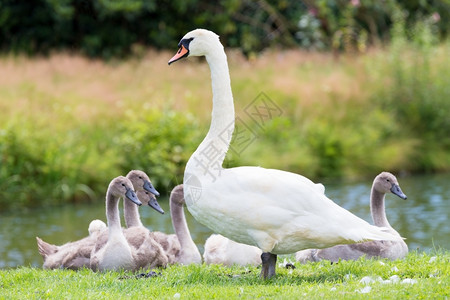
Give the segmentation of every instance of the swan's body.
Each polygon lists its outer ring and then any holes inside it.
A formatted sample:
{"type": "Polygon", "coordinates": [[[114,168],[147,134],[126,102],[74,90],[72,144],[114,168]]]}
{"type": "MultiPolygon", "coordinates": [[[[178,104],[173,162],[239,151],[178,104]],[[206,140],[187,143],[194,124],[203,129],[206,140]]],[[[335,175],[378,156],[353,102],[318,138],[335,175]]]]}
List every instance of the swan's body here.
{"type": "Polygon", "coordinates": [[[129,244],[126,239],[121,227],[118,205],[120,198],[124,198],[124,201],[131,201],[138,205],[142,204],[141,203],[133,190],[133,186],[130,180],[124,176],[119,176],[112,181],[108,188],[106,199],[106,213],[108,224],[108,238],[106,244],[102,243],[98,238],[90,258],[90,267],[94,270],[128,270],[135,271],[141,268],[150,268],[167,265],[167,259],[163,254],[159,245],[147,239],[140,245],[136,247],[129,244]]]}
{"type": "Polygon", "coordinates": [[[203,256],[206,264],[221,264],[226,266],[239,265],[243,266],[250,265],[257,266],[261,264],[261,257],[262,251],[256,247],[235,242],[219,234],[213,234],[205,241],[205,250],[203,256]]]}
{"type": "Polygon", "coordinates": [[[99,237],[106,228],[106,224],[100,220],[92,220],[88,229],[90,235],[77,241],[67,243],[59,246],[47,243],[38,237],[36,237],[39,251],[44,260],[43,267],[45,269],[50,269],[63,268],[77,270],[85,267],[89,268],[90,255],[98,237],[99,237]]]}
{"type": "Polygon", "coordinates": [[[255,167],[242,167],[223,169],[222,164],[229,146],[234,128],[235,117],[233,99],[226,55],[217,35],[210,31],[198,29],[187,33],[179,43],[179,51],[168,64],[187,56],[205,56],[210,68],[213,94],[213,105],[211,125],[207,135],[187,163],[184,176],[184,193],[188,209],[195,219],[217,233],[238,242],[255,246],[263,251],[261,276],[265,278],[275,275],[276,254],[286,254],[309,248],[322,248],[370,240],[392,240],[391,235],[355,216],[328,199],[320,188],[310,180],[297,174],[278,170],[255,167]]]}
{"type": "Polygon", "coordinates": [[[296,253],[296,259],[301,262],[327,260],[335,262],[342,260],[355,260],[362,256],[369,258],[377,257],[386,258],[393,260],[402,258],[406,256],[408,252],[408,247],[401,236],[391,226],[386,218],[384,200],[385,194],[390,192],[398,196],[403,199],[407,199],[401,190],[395,176],[387,172],[383,172],[376,177],[373,183],[370,201],[371,214],[375,225],[381,227],[388,228],[393,235],[397,236],[397,240],[385,241],[373,241],[356,244],[344,245],[338,245],[330,248],[320,249],[309,249],[300,251],[296,253]]]}
{"type": "Polygon", "coordinates": [[[283,254],[293,253],[297,249],[309,248],[313,245],[318,248],[323,248],[338,244],[359,242],[369,240],[391,239],[392,235],[384,233],[380,228],[371,225],[337,205],[316,189],[316,185],[300,175],[277,170],[251,167],[238,167],[240,168],[224,169],[220,177],[214,182],[202,181],[202,190],[200,199],[189,198],[192,204],[188,208],[195,218],[215,232],[228,236],[233,240],[242,243],[256,246],[264,252],[283,254]],[[222,199],[226,189],[230,197],[222,199]],[[279,186],[286,186],[284,190],[279,190],[279,186]]]}

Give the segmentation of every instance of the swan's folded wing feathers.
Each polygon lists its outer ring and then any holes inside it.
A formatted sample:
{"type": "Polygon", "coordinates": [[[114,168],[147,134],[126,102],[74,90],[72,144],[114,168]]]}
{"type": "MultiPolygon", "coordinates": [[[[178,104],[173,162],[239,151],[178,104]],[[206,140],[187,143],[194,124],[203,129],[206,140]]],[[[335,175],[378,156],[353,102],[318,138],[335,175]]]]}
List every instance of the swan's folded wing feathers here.
{"type": "Polygon", "coordinates": [[[283,236],[288,236],[290,240],[294,240],[295,232],[299,236],[305,234],[311,237],[311,244],[320,236],[324,236],[323,243],[319,240],[321,247],[332,246],[338,243],[349,243],[370,240],[390,239],[390,234],[381,232],[381,230],[369,224],[338,205],[325,196],[321,187],[310,180],[300,175],[278,170],[250,167],[239,167],[223,170],[220,178],[209,186],[208,182],[203,183],[202,198],[202,204],[204,211],[209,211],[200,218],[205,224],[216,232],[224,235],[229,234],[238,242],[256,245],[261,244],[262,240],[256,243],[247,236],[240,233],[241,228],[252,228],[254,233],[259,231],[266,232],[282,241],[283,236]],[[284,235],[284,228],[290,228],[290,233],[284,235]],[[215,200],[224,198],[223,194],[228,196],[222,201],[215,200]],[[245,217],[246,214],[252,214],[251,218],[245,217]],[[222,222],[217,222],[218,218],[222,222]],[[330,238],[329,242],[325,242],[330,238]]]}

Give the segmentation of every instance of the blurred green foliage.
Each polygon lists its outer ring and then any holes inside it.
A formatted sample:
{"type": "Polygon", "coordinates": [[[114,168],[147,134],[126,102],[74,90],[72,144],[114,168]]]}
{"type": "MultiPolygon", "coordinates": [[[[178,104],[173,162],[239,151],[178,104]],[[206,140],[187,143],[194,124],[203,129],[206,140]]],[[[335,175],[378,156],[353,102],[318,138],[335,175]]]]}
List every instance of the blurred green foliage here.
{"type": "MultiPolygon", "coordinates": [[[[295,101],[281,89],[268,92],[284,108],[283,116],[268,121],[263,130],[253,127],[259,138],[240,154],[228,153],[224,166],[257,165],[296,172],[311,178],[371,176],[383,170],[411,172],[450,171],[450,100],[448,57],[449,44],[438,44],[436,23],[427,17],[410,26],[403,10],[394,10],[394,25],[391,30],[392,44],[377,57],[369,56],[363,64],[370,79],[357,81],[367,85],[368,93],[360,99],[333,99],[303,107],[301,117],[295,117],[295,101]]],[[[41,205],[85,201],[102,197],[109,180],[119,174],[125,174],[131,169],[142,169],[148,173],[161,193],[167,192],[172,186],[181,182],[186,162],[206,133],[207,124],[196,122],[197,118],[186,113],[167,110],[150,109],[137,117],[131,110],[118,119],[105,110],[103,117],[86,122],[73,120],[61,111],[49,118],[45,112],[49,109],[47,96],[29,87],[23,97],[43,102],[43,107],[36,109],[35,118],[23,118],[21,113],[6,118],[0,129],[0,209],[35,207],[41,205]]],[[[252,90],[267,90],[267,83],[252,81],[252,90]]],[[[111,14],[125,8],[106,2],[100,2],[108,6],[111,14]]],[[[236,82],[235,88],[242,90],[247,85],[243,82],[236,82]]],[[[134,16],[130,0],[130,17],[134,16]]],[[[65,14],[72,14],[68,6],[65,14]]],[[[266,68],[271,72],[272,65],[266,68]]]]}
{"type": "Polygon", "coordinates": [[[41,128],[32,122],[18,122],[9,124],[0,130],[0,209],[11,207],[19,207],[26,208],[49,204],[55,205],[64,203],[94,200],[99,196],[96,192],[103,189],[108,183],[106,178],[112,178],[121,171],[114,164],[116,152],[112,149],[103,149],[98,146],[110,140],[103,132],[109,132],[104,128],[97,131],[93,128],[83,128],[71,130],[62,134],[54,134],[51,129],[41,128]],[[83,138],[87,134],[93,137],[87,141],[83,138]],[[78,147],[79,143],[83,143],[83,147],[78,147]]]}
{"type": "Polygon", "coordinates": [[[126,170],[132,166],[136,169],[144,170],[151,175],[152,182],[160,190],[164,192],[170,191],[174,186],[183,182],[184,168],[190,156],[195,150],[200,143],[206,133],[206,128],[202,129],[193,116],[169,111],[164,112],[153,110],[141,119],[137,119],[132,115],[128,116],[127,120],[121,124],[120,135],[114,146],[116,149],[120,149],[122,159],[120,165],[121,169],[126,170]]]}
{"type": "Polygon", "coordinates": [[[392,111],[398,121],[415,135],[419,137],[416,148],[417,154],[415,168],[419,170],[436,170],[443,169],[450,161],[448,154],[450,150],[450,119],[449,115],[450,109],[450,90],[449,86],[450,70],[446,64],[436,64],[432,62],[438,51],[436,46],[438,42],[431,22],[427,19],[417,22],[411,27],[405,21],[404,16],[400,13],[397,17],[397,21],[392,29],[393,33],[391,63],[387,65],[394,80],[391,88],[383,91],[379,99],[383,107],[392,111]]]}
{"type": "Polygon", "coordinates": [[[108,58],[138,53],[142,46],[151,46],[159,48],[173,48],[178,40],[188,31],[200,27],[212,30],[219,34],[226,45],[239,48],[247,55],[258,52],[269,46],[294,47],[299,46],[304,48],[345,50],[353,49],[364,52],[368,45],[388,39],[395,11],[400,10],[405,12],[407,25],[414,24],[418,19],[428,18],[434,22],[439,38],[445,38],[449,32],[450,6],[449,0],[328,0],[278,1],[272,0],[250,1],[223,0],[215,2],[200,0],[173,0],[169,1],[139,0],[32,0],[28,1],[0,0],[0,48],[4,51],[9,51],[32,54],[41,53],[62,49],[81,51],[88,56],[108,58]]]}

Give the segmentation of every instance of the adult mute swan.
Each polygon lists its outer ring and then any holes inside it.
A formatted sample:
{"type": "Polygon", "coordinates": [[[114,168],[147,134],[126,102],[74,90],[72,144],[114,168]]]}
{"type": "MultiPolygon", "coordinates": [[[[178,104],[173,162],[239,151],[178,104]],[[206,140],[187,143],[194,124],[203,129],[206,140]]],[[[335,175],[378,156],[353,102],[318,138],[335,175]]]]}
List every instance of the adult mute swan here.
{"type": "Polygon", "coordinates": [[[184,194],[188,209],[195,219],[217,233],[238,242],[258,247],[263,251],[261,277],[266,278],[274,276],[277,254],[286,254],[309,248],[324,248],[336,245],[375,240],[390,240],[394,237],[380,228],[371,225],[342,208],[326,197],[323,191],[323,187],[300,175],[279,170],[248,166],[224,169],[222,165],[234,131],[235,114],[226,54],[217,34],[203,29],[197,29],[188,33],[180,40],[178,52],[169,60],[169,64],[188,56],[205,56],[211,71],[213,101],[211,124],[207,135],[190,158],[186,166],[184,176],[184,194]]]}
{"type": "Polygon", "coordinates": [[[346,260],[355,260],[364,255],[368,258],[376,257],[387,258],[393,260],[402,258],[406,256],[408,252],[408,247],[401,236],[391,226],[386,218],[385,207],[385,193],[392,193],[405,200],[408,198],[402,191],[395,176],[388,172],[382,172],[374,179],[371,191],[370,202],[370,208],[373,221],[376,226],[388,228],[391,233],[397,236],[397,240],[387,241],[373,241],[355,244],[345,245],[338,245],[330,248],[320,249],[309,249],[300,251],[296,253],[296,260],[305,263],[309,261],[329,260],[333,262],[339,261],[339,259],[346,260]]]}
{"type": "Polygon", "coordinates": [[[90,261],[90,267],[94,270],[128,270],[135,271],[141,268],[152,268],[158,266],[165,266],[167,263],[167,257],[163,254],[160,245],[148,239],[138,247],[130,246],[126,239],[121,227],[118,205],[120,198],[124,198],[124,201],[131,201],[137,205],[142,204],[133,190],[133,186],[130,180],[124,176],[119,176],[111,181],[107,191],[106,200],[106,212],[108,227],[108,238],[105,244],[98,239],[95,246],[92,250],[90,261]]]}

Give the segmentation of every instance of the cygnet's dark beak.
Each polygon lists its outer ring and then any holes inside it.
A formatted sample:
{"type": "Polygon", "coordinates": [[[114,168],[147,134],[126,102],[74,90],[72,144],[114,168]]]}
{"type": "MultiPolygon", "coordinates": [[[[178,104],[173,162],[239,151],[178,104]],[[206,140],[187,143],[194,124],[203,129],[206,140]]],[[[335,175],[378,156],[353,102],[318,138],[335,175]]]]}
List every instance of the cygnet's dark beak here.
{"type": "Polygon", "coordinates": [[[151,196],[149,202],[148,200],[148,205],[157,211],[162,214],[164,214],[164,210],[162,209],[154,196],[151,196]]]}
{"type": "Polygon", "coordinates": [[[402,191],[399,185],[395,184],[393,184],[390,190],[392,193],[405,200],[407,199],[407,197],[402,191]]]}
{"type": "Polygon", "coordinates": [[[142,203],[138,198],[136,194],[133,190],[128,188],[125,195],[128,199],[137,205],[140,206],[142,205],[142,203]]]}
{"type": "Polygon", "coordinates": [[[159,195],[160,197],[160,193],[155,189],[151,183],[151,182],[146,180],[144,183],[144,190],[145,190],[153,194],[158,197],[159,195]]]}

